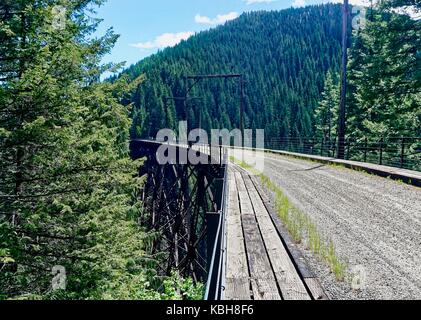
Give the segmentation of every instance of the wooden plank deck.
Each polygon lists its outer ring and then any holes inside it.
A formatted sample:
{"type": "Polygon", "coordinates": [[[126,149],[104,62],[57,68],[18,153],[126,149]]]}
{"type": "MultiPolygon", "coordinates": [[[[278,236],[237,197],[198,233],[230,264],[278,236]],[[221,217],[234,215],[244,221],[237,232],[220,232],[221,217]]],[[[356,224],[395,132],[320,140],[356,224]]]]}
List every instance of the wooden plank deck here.
{"type": "Polygon", "coordinates": [[[320,299],[325,297],[316,279],[312,278],[305,278],[300,274],[291,258],[287,248],[283,242],[268,210],[267,203],[268,199],[259,191],[253,179],[244,170],[232,164],[229,170],[229,202],[227,216],[227,254],[224,298],[228,300],[301,300],[320,299]]]}
{"type": "Polygon", "coordinates": [[[250,284],[248,266],[244,240],[242,228],[240,208],[239,204],[237,187],[234,172],[230,171],[228,175],[229,183],[229,199],[227,217],[227,258],[226,272],[225,295],[225,299],[230,300],[251,300],[250,284]]]}

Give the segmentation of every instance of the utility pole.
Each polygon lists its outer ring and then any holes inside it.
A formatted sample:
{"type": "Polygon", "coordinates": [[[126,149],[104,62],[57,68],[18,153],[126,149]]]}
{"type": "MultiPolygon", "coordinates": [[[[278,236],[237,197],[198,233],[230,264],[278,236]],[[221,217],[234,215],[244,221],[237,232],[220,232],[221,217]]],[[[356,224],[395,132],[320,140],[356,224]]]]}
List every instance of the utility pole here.
{"type": "Polygon", "coordinates": [[[348,34],[348,26],[349,4],[349,0],[344,0],[343,9],[343,19],[342,42],[342,61],[341,84],[341,95],[339,112],[338,131],[338,159],[345,159],[345,145],[346,123],[346,106],[347,84],[347,64],[348,58],[347,54],[348,34]]]}
{"type": "Polygon", "coordinates": [[[240,104],[240,128],[242,136],[242,146],[246,145],[245,144],[245,139],[244,135],[245,129],[244,119],[245,111],[244,103],[245,97],[245,90],[244,77],[245,76],[241,75],[240,80],[240,93],[241,97],[240,104]]]}

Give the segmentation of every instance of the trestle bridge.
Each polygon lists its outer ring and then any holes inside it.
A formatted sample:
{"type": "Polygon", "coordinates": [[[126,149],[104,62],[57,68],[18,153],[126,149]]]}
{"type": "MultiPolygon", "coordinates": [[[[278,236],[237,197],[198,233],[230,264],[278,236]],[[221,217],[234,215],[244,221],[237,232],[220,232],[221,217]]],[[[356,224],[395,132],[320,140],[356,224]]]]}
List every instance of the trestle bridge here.
{"type": "Polygon", "coordinates": [[[160,265],[162,275],[176,270],[181,274],[206,283],[205,298],[209,300],[265,300],[272,299],[305,300],[326,298],[318,282],[305,265],[302,258],[280,222],[269,199],[255,178],[238,166],[229,162],[229,149],[220,146],[214,147],[193,148],[187,145],[174,145],[175,152],[198,152],[209,160],[199,164],[187,162],[183,164],[176,160],[161,165],[157,159],[157,151],[163,143],[146,140],[135,140],[131,142],[132,158],[145,158],[145,163],[139,174],[147,176],[144,192],[145,215],[142,222],[161,235],[154,242],[154,253],[167,252],[164,264],[160,265]]]}

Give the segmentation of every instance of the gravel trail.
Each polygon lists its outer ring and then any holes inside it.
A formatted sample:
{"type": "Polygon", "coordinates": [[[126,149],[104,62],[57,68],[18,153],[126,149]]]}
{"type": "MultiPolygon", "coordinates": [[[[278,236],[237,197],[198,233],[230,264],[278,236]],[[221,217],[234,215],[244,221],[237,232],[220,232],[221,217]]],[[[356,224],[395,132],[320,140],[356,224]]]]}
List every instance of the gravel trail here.
{"type": "Polygon", "coordinates": [[[265,158],[265,166],[264,173],[283,190],[293,204],[311,217],[322,233],[332,239],[339,257],[347,261],[349,267],[362,269],[366,279],[364,287],[360,290],[352,290],[348,284],[336,281],[324,263],[315,257],[303,247],[301,248],[310,266],[320,279],[328,295],[333,299],[421,299],[421,189],[379,177],[343,168],[333,167],[277,155],[267,154],[265,158]]]}

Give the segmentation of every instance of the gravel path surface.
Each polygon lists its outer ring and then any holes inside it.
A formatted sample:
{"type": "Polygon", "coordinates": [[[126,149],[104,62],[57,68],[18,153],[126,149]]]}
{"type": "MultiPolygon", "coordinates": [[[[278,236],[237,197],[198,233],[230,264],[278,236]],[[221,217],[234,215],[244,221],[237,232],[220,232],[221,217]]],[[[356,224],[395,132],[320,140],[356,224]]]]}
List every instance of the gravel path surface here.
{"type": "Polygon", "coordinates": [[[386,179],[342,168],[333,167],[277,155],[266,154],[264,171],[285,193],[293,204],[311,217],[322,233],[333,240],[338,256],[347,261],[350,268],[362,272],[366,279],[362,290],[352,290],[348,284],[337,282],[324,263],[302,248],[310,266],[319,278],[327,293],[333,299],[421,299],[421,189],[386,179]]]}

